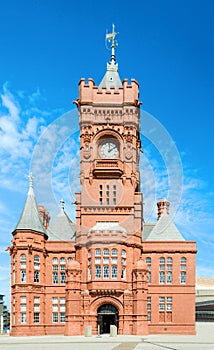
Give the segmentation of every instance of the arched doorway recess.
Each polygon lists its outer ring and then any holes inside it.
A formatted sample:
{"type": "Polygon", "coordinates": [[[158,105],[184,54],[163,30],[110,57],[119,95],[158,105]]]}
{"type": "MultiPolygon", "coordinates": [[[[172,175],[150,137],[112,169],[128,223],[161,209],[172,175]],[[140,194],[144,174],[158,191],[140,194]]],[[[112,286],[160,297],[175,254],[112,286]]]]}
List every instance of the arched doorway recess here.
{"type": "Polygon", "coordinates": [[[104,304],[100,306],[97,311],[97,321],[99,332],[100,334],[109,333],[110,333],[110,325],[115,325],[117,328],[118,330],[118,311],[116,307],[114,305],[110,304],[104,304]]]}

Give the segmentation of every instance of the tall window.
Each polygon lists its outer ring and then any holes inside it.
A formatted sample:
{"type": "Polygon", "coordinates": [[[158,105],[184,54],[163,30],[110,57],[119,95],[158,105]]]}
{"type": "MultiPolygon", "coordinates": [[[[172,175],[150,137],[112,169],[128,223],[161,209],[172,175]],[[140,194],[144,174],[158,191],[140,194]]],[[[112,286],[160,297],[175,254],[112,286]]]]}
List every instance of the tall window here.
{"type": "Polygon", "coordinates": [[[63,257],[61,257],[60,260],[60,282],[61,284],[65,284],[66,282],[66,272],[65,274],[66,266],[66,259],[63,257]]]}
{"type": "Polygon", "coordinates": [[[59,283],[58,272],[58,258],[56,257],[55,256],[52,260],[52,282],[53,284],[57,284],[59,283]]]}
{"type": "Polygon", "coordinates": [[[61,298],[53,297],[52,300],[52,323],[56,323],[60,322],[64,323],[66,318],[66,313],[65,304],[66,300],[65,297],[59,297],[61,298]]]}
{"type": "Polygon", "coordinates": [[[21,296],[20,299],[20,322],[22,323],[26,323],[26,296],[21,296]]]}
{"type": "Polygon", "coordinates": [[[146,258],[146,263],[148,268],[147,281],[149,285],[151,282],[151,258],[149,257],[146,258]]]}
{"type": "Polygon", "coordinates": [[[160,297],[159,298],[159,321],[162,322],[172,322],[172,298],[171,296],[167,296],[167,297],[162,296],[160,297]]]}
{"type": "Polygon", "coordinates": [[[35,255],[34,258],[34,281],[35,283],[39,283],[40,281],[40,259],[38,255],[35,255]]]}
{"type": "Polygon", "coordinates": [[[101,266],[100,265],[96,265],[95,268],[95,277],[97,278],[101,278],[101,266]]]}
{"type": "Polygon", "coordinates": [[[116,205],[116,199],[117,201],[116,197],[117,199],[116,185],[113,185],[113,205],[116,205]]]}
{"type": "Polygon", "coordinates": [[[23,253],[20,257],[20,281],[22,282],[26,282],[26,255],[24,254],[23,253]]]}
{"type": "Polygon", "coordinates": [[[112,267],[112,278],[117,278],[117,267],[118,266],[114,265],[112,267]]]}
{"type": "Polygon", "coordinates": [[[103,203],[103,187],[104,186],[100,185],[99,190],[99,200],[101,206],[103,203]]]}
{"type": "Polygon", "coordinates": [[[106,188],[106,205],[109,205],[110,203],[110,198],[109,189],[109,185],[107,185],[106,188]]]}
{"type": "Polygon", "coordinates": [[[148,322],[151,322],[151,297],[147,297],[147,318],[148,322]]]}
{"type": "Polygon", "coordinates": [[[108,265],[103,267],[104,273],[103,274],[104,278],[109,278],[109,266],[108,265]]]}
{"type": "Polygon", "coordinates": [[[173,262],[171,257],[169,257],[166,259],[163,257],[161,257],[159,261],[159,283],[162,284],[166,284],[164,283],[171,284],[172,284],[172,264],[173,262]]]}
{"type": "Polygon", "coordinates": [[[40,321],[40,297],[34,297],[34,323],[39,323],[40,321]]]}
{"type": "Polygon", "coordinates": [[[186,258],[184,257],[183,256],[180,260],[180,283],[182,284],[186,284],[186,258]]]}

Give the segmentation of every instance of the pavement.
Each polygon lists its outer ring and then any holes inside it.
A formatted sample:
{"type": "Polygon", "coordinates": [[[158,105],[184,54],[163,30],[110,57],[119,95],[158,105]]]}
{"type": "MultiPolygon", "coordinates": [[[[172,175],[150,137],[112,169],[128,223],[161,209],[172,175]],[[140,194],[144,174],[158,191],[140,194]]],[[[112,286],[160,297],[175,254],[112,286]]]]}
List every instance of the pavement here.
{"type": "Polygon", "coordinates": [[[197,333],[195,336],[189,335],[160,335],[138,336],[131,336],[119,335],[115,337],[110,337],[109,335],[95,336],[90,337],[76,336],[71,337],[67,336],[19,337],[11,337],[8,335],[0,335],[0,350],[200,350],[214,350],[214,323],[209,323],[197,323],[196,326],[197,333]]]}

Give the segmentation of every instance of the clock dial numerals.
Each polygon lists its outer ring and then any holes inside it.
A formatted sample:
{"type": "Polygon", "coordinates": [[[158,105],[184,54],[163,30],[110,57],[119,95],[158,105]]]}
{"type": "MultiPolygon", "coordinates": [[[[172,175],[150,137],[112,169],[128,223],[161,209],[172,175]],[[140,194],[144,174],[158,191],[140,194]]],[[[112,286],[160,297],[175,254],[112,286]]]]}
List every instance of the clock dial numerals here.
{"type": "Polygon", "coordinates": [[[102,144],[100,148],[100,154],[102,158],[118,158],[119,154],[118,148],[116,144],[112,142],[106,142],[102,144]]]}

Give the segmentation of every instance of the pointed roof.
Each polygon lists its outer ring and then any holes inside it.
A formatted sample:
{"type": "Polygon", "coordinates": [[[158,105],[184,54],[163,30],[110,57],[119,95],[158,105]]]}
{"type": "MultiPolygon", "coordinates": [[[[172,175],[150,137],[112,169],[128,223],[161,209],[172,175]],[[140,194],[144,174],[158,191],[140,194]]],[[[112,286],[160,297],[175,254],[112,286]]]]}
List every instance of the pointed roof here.
{"type": "Polygon", "coordinates": [[[70,219],[64,210],[64,201],[62,200],[60,201],[61,207],[61,209],[59,213],[53,222],[47,229],[49,240],[64,240],[66,241],[75,239],[76,226],[70,219]]]}
{"type": "Polygon", "coordinates": [[[103,87],[106,87],[107,90],[111,90],[109,89],[114,86],[115,90],[118,90],[121,85],[122,87],[122,83],[119,76],[118,71],[118,64],[113,61],[114,62],[107,63],[107,70],[100,84],[99,83],[99,87],[100,91],[103,87]]]}
{"type": "Polygon", "coordinates": [[[34,194],[33,185],[33,178],[31,173],[29,177],[30,180],[29,189],[28,193],[22,213],[18,222],[15,229],[18,230],[23,230],[27,229],[32,230],[46,234],[46,232],[42,223],[37,206],[36,199],[34,194]]]}
{"type": "Polygon", "coordinates": [[[104,86],[108,91],[112,87],[118,90],[121,85],[122,87],[122,83],[119,76],[118,71],[118,64],[116,63],[115,50],[116,45],[117,47],[117,42],[115,39],[115,37],[118,33],[114,31],[115,27],[113,23],[112,28],[112,33],[107,34],[106,36],[106,40],[111,41],[111,56],[110,63],[107,63],[107,70],[104,76],[99,85],[99,90],[101,90],[104,86]]]}
{"type": "Polygon", "coordinates": [[[179,232],[177,228],[172,221],[170,215],[167,214],[166,210],[164,210],[164,211],[160,218],[146,239],[148,241],[184,241],[184,239],[180,232],[179,232]]]}

